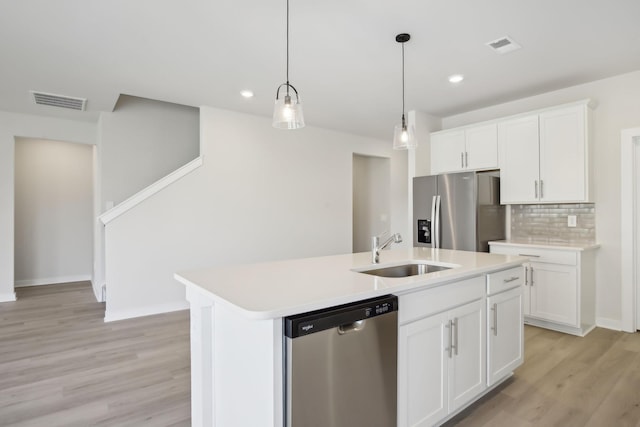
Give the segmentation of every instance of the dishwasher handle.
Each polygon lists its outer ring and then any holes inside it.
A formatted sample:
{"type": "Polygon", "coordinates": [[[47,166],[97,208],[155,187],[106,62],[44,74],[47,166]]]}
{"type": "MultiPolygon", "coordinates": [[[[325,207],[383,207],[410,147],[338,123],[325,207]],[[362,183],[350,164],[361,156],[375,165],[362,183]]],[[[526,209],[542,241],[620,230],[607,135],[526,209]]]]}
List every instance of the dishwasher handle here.
{"type": "Polygon", "coordinates": [[[342,335],[363,330],[366,325],[366,321],[367,320],[363,319],[354,322],[338,326],[337,330],[339,335],[342,335]]]}

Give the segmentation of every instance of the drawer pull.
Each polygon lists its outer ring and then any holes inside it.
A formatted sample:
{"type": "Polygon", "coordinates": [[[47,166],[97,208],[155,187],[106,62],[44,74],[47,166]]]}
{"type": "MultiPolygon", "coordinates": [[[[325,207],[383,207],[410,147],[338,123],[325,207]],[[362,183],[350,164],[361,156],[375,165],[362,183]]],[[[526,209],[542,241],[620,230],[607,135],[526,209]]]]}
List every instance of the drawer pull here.
{"type": "Polygon", "coordinates": [[[539,255],[523,254],[518,254],[518,256],[527,257],[539,258],[541,256],[539,255]]]}
{"type": "Polygon", "coordinates": [[[513,276],[507,279],[503,279],[504,284],[505,283],[509,283],[515,281],[519,279],[519,276],[513,276]]]}

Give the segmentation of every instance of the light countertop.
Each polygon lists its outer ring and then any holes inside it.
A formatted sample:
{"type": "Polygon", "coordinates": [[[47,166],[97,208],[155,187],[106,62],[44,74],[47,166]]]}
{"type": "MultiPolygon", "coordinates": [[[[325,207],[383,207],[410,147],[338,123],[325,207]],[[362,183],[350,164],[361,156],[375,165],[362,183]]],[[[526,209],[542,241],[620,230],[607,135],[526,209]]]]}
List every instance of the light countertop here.
{"type": "Polygon", "coordinates": [[[600,248],[600,245],[595,243],[583,243],[561,242],[552,242],[540,240],[520,239],[511,239],[509,240],[493,241],[489,242],[489,245],[504,246],[519,246],[524,247],[539,248],[581,251],[600,248]]]}
{"type": "Polygon", "coordinates": [[[380,264],[371,264],[371,252],[220,267],[180,272],[176,273],[174,277],[188,288],[217,303],[226,304],[251,319],[272,319],[389,294],[401,294],[419,289],[440,286],[450,282],[496,270],[519,266],[528,259],[515,256],[425,248],[383,250],[380,255],[380,264]],[[359,273],[352,270],[359,270],[405,264],[414,261],[425,261],[455,268],[427,274],[400,278],[385,278],[359,273]]]}

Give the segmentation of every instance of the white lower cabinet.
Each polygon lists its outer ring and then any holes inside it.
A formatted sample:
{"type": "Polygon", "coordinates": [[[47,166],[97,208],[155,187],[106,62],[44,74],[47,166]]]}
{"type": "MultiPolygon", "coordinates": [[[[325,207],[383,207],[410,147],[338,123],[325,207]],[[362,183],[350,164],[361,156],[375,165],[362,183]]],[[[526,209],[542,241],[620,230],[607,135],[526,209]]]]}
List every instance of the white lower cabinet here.
{"type": "Polygon", "coordinates": [[[577,270],[575,266],[571,266],[532,262],[524,267],[528,274],[527,289],[529,296],[528,316],[548,321],[562,323],[576,327],[580,326],[578,315],[578,289],[577,270]]]}
{"type": "Polygon", "coordinates": [[[596,245],[588,245],[584,247],[566,248],[558,249],[557,247],[531,244],[525,245],[497,242],[490,242],[490,252],[495,253],[528,257],[530,261],[524,265],[524,318],[526,323],[580,336],[584,336],[595,327],[595,253],[596,245]]]}
{"type": "Polygon", "coordinates": [[[488,356],[487,385],[491,386],[507,376],[517,367],[523,363],[524,351],[523,340],[523,313],[522,288],[519,287],[487,297],[487,319],[488,341],[487,352],[488,356]]]}
{"type": "MultiPolygon", "coordinates": [[[[417,293],[416,298],[429,298],[429,292],[433,293],[435,301],[431,300],[425,308],[427,316],[399,326],[398,361],[398,426],[430,426],[435,425],[481,394],[486,388],[486,343],[484,285],[484,276],[458,283],[417,293]],[[450,303],[461,295],[476,300],[457,306],[450,303]],[[427,314],[443,308],[447,311],[431,315],[427,314]],[[451,293],[450,299],[446,295],[447,291],[451,293]],[[438,307],[440,301],[444,306],[438,307]]],[[[410,294],[400,298],[400,311],[404,301],[415,297],[410,294]]],[[[415,299],[413,305],[407,303],[408,309],[415,311],[415,299]]],[[[404,315],[400,318],[413,317],[404,315]]]]}

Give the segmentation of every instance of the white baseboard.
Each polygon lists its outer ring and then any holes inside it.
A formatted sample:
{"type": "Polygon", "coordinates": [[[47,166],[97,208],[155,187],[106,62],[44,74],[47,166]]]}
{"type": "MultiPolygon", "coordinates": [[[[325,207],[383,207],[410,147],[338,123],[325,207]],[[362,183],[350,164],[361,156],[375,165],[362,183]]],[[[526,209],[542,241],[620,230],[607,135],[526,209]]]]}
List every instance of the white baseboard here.
{"type": "Polygon", "coordinates": [[[17,301],[15,292],[10,292],[8,293],[0,293],[0,303],[3,302],[8,302],[17,301]]]}
{"type": "Polygon", "coordinates": [[[105,297],[105,293],[106,283],[102,283],[101,285],[97,285],[93,280],[92,283],[92,288],[97,302],[101,302],[101,303],[106,301],[105,297]]]}
{"type": "Polygon", "coordinates": [[[596,326],[617,331],[621,331],[622,329],[622,322],[619,320],[604,318],[600,317],[596,319],[596,326]]]}
{"type": "Polygon", "coordinates": [[[72,276],[67,276],[44,278],[40,279],[18,280],[14,282],[14,287],[20,287],[37,286],[55,284],[75,282],[86,281],[91,281],[92,278],[91,275],[74,275],[72,276]]]}
{"type": "Polygon", "coordinates": [[[189,304],[186,300],[176,302],[144,307],[140,307],[135,309],[117,310],[109,310],[108,305],[105,314],[104,322],[109,322],[133,318],[158,314],[189,309],[189,304]]]}

